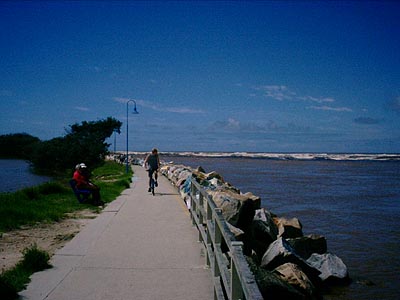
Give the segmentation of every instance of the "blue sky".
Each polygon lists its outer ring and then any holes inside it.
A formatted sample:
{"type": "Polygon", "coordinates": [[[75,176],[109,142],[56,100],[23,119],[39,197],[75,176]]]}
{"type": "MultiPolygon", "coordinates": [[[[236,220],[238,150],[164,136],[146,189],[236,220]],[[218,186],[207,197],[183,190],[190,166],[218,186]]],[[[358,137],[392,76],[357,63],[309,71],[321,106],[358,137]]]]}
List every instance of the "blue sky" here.
{"type": "Polygon", "coordinates": [[[122,133],[116,137],[117,150],[126,150],[126,104],[129,99],[136,100],[139,115],[129,114],[129,151],[146,151],[155,146],[162,151],[241,151],[264,152],[341,152],[400,153],[400,2],[392,1],[216,1],[195,2],[181,1],[140,2],[134,1],[104,1],[0,1],[0,84],[1,134],[26,132],[44,140],[64,135],[67,126],[75,123],[114,117],[123,122],[122,133]]]}

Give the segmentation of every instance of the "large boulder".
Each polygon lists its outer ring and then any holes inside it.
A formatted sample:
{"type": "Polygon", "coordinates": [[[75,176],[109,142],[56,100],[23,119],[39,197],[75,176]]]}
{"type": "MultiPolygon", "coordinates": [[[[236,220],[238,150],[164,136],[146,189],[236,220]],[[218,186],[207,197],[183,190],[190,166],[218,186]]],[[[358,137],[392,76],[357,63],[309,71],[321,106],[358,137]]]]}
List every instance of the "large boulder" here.
{"type": "Polygon", "coordinates": [[[181,177],[182,180],[185,176],[187,177],[190,172],[190,174],[191,176],[191,169],[185,166],[179,165],[173,165],[168,169],[167,176],[170,181],[176,186],[178,186],[178,181],[181,177]]]}
{"type": "Polygon", "coordinates": [[[239,194],[229,190],[219,191],[208,191],[217,207],[221,209],[223,216],[227,222],[231,223],[232,225],[237,226],[238,221],[239,217],[239,212],[242,205],[247,201],[253,202],[251,206],[255,209],[260,209],[261,198],[255,196],[251,193],[239,194]]]}
{"type": "Polygon", "coordinates": [[[214,171],[208,173],[204,173],[199,167],[198,169],[192,171],[193,176],[196,180],[205,190],[222,191],[229,190],[236,193],[240,193],[240,190],[233,186],[227,182],[225,182],[222,176],[216,172],[214,171]]]}
{"type": "Polygon", "coordinates": [[[275,274],[273,272],[259,267],[252,259],[248,258],[250,269],[255,276],[256,281],[260,291],[264,299],[279,299],[302,300],[306,300],[306,297],[288,283],[275,274]]]}
{"type": "Polygon", "coordinates": [[[251,242],[251,246],[252,248],[255,252],[260,261],[262,257],[272,242],[276,240],[276,236],[274,236],[271,232],[270,228],[268,227],[267,223],[260,220],[253,220],[251,228],[252,237],[251,242]]]}
{"type": "Polygon", "coordinates": [[[207,181],[207,177],[205,173],[197,169],[198,170],[193,170],[193,176],[200,185],[204,185],[207,184],[208,186],[208,181],[206,184],[205,182],[207,181]]]}
{"type": "Polygon", "coordinates": [[[322,254],[327,252],[327,242],[324,236],[313,234],[309,235],[292,239],[287,239],[287,241],[299,256],[306,260],[314,253],[322,254]]]}
{"type": "Polygon", "coordinates": [[[176,175],[176,179],[175,186],[179,187],[189,178],[191,178],[192,174],[192,172],[190,170],[184,169],[177,174],[176,175]]]}
{"type": "Polygon", "coordinates": [[[262,258],[261,263],[261,267],[272,270],[283,264],[288,263],[293,263],[299,266],[306,275],[314,282],[318,282],[318,276],[320,273],[318,270],[312,267],[303,259],[295,253],[293,249],[286,241],[286,240],[280,237],[270,245],[262,258]]]}
{"type": "Polygon", "coordinates": [[[314,285],[307,276],[296,264],[291,263],[287,263],[280,266],[273,270],[273,273],[279,276],[283,280],[285,281],[305,295],[307,299],[318,299],[318,294],[317,290],[314,285]]]}
{"type": "Polygon", "coordinates": [[[303,236],[302,228],[302,224],[300,222],[297,218],[288,219],[284,218],[275,218],[274,220],[277,226],[279,231],[278,236],[286,239],[289,238],[295,238],[303,236]]]}
{"type": "MultiPolygon", "coordinates": [[[[253,220],[255,223],[262,224],[262,226],[259,226],[262,232],[260,237],[263,238],[266,234],[268,235],[270,240],[273,241],[277,239],[279,231],[274,219],[276,216],[264,208],[262,208],[255,211],[255,215],[253,220]]],[[[258,238],[257,233],[255,233],[255,238],[258,238]]]]}
{"type": "Polygon", "coordinates": [[[236,223],[236,227],[237,227],[243,231],[244,233],[242,240],[244,244],[243,249],[243,253],[248,256],[251,255],[252,251],[252,233],[251,228],[253,219],[256,211],[255,202],[250,199],[247,199],[241,206],[239,210],[238,218],[236,223]]]}
{"type": "Polygon", "coordinates": [[[343,261],[339,257],[335,255],[330,253],[321,254],[313,253],[307,261],[307,263],[314,267],[316,269],[320,271],[319,277],[324,283],[331,284],[349,284],[350,280],[347,268],[343,261]]]}
{"type": "Polygon", "coordinates": [[[252,248],[255,252],[260,262],[262,257],[271,243],[277,239],[278,229],[276,225],[273,220],[274,215],[265,209],[261,208],[262,209],[256,210],[254,218],[252,222],[251,230],[252,232],[252,238],[251,242],[252,248]]]}
{"type": "Polygon", "coordinates": [[[236,240],[241,241],[243,240],[244,232],[244,231],[239,228],[234,226],[227,222],[226,223],[230,231],[234,236],[236,240]]]}
{"type": "Polygon", "coordinates": [[[206,174],[205,173],[205,178],[206,180],[210,180],[215,178],[221,181],[224,181],[222,176],[216,172],[214,171],[211,172],[206,174]]]}
{"type": "MultiPolygon", "coordinates": [[[[261,209],[256,210],[254,218],[254,220],[260,220],[266,222],[274,222],[275,227],[276,225],[274,219],[274,218],[278,217],[276,215],[264,208],[259,208],[261,209]]],[[[278,231],[277,232],[278,234],[278,231]]]]}

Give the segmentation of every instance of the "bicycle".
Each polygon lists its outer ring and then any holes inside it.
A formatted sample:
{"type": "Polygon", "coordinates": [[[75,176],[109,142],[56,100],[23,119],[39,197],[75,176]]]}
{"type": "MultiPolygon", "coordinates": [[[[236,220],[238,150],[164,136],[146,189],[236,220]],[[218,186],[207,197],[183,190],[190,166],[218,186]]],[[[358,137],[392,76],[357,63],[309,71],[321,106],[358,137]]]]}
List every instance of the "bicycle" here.
{"type": "Polygon", "coordinates": [[[154,178],[154,173],[158,171],[150,169],[149,169],[147,171],[149,172],[150,182],[149,181],[150,185],[149,192],[151,192],[154,197],[155,194],[155,188],[157,185],[157,183],[155,179],[154,178]]]}
{"type": "Polygon", "coordinates": [[[154,181],[153,175],[151,175],[150,182],[150,186],[151,192],[154,197],[155,194],[155,179],[154,181]]]}

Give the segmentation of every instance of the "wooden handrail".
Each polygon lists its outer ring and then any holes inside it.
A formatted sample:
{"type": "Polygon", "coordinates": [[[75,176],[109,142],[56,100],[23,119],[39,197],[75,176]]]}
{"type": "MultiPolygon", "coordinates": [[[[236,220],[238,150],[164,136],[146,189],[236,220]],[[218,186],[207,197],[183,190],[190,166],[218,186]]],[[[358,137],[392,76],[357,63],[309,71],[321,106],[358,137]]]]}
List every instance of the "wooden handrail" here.
{"type": "Polygon", "coordinates": [[[199,240],[203,243],[206,250],[206,264],[211,270],[214,281],[214,300],[237,300],[242,299],[253,300],[261,300],[263,298],[255,280],[254,276],[250,270],[242,249],[243,243],[235,240],[234,236],[230,230],[226,221],[222,215],[222,211],[215,204],[212,198],[192,176],[191,179],[190,202],[190,207],[192,223],[196,226],[199,232],[199,240]]]}

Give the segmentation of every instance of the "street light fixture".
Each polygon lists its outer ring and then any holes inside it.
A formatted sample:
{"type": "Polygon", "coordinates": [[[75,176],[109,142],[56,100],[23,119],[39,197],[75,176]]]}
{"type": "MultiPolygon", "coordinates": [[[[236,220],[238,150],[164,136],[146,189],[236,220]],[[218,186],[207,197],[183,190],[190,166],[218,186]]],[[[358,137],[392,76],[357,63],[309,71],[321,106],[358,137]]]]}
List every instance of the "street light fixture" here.
{"type": "Polygon", "coordinates": [[[128,119],[129,115],[128,114],[128,107],[130,102],[134,103],[134,106],[132,114],[139,114],[138,110],[137,112],[136,104],[135,100],[128,100],[126,103],[126,173],[130,172],[129,171],[129,156],[128,149],[128,136],[129,132],[128,119]]]}

